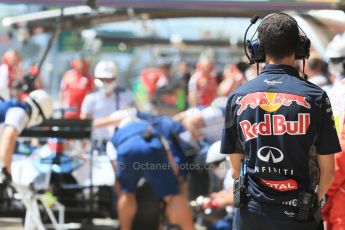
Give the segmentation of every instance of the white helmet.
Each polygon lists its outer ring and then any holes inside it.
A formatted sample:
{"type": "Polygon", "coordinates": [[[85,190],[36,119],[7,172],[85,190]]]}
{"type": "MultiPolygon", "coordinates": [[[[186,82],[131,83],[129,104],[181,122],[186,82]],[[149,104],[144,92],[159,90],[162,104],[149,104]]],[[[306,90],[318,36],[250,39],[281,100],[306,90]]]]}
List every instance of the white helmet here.
{"type": "Polygon", "coordinates": [[[46,119],[50,118],[52,114],[53,110],[53,103],[51,98],[49,94],[48,94],[43,90],[33,90],[28,96],[25,100],[29,105],[31,109],[31,113],[28,126],[29,127],[35,126],[40,124],[41,123],[46,119]]]}
{"type": "Polygon", "coordinates": [[[103,60],[98,63],[95,68],[94,73],[95,78],[107,78],[109,79],[114,78],[118,78],[119,72],[118,67],[115,62],[107,60],[103,60]]]}
{"type": "Polygon", "coordinates": [[[327,58],[331,59],[332,58],[340,58],[345,57],[345,33],[341,34],[343,35],[337,34],[334,38],[329,44],[326,50],[326,54],[327,58]]]}

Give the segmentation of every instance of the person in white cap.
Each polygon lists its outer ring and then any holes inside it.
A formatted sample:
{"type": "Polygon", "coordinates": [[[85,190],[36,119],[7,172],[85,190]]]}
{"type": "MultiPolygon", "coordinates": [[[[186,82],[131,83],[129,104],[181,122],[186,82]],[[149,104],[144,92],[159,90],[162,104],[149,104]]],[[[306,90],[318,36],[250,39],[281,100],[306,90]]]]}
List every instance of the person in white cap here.
{"type": "MultiPolygon", "coordinates": [[[[109,116],[115,111],[135,106],[135,100],[133,95],[130,90],[120,88],[118,84],[119,78],[119,70],[117,65],[115,62],[107,60],[101,60],[96,66],[94,70],[95,84],[98,90],[92,93],[87,95],[84,100],[81,108],[81,112],[80,119],[94,119],[109,116]]],[[[106,146],[107,141],[112,137],[113,131],[103,127],[104,128],[95,128],[93,131],[93,138],[94,146],[98,151],[105,152],[106,146]]]]}
{"type": "Polygon", "coordinates": [[[24,102],[13,100],[6,101],[4,102],[0,102],[0,159],[1,167],[5,168],[10,173],[10,169],[12,160],[12,156],[15,146],[17,138],[23,130],[24,128],[29,127],[35,126],[40,124],[51,116],[53,111],[53,105],[51,97],[43,90],[35,90],[30,93],[24,102]]]}

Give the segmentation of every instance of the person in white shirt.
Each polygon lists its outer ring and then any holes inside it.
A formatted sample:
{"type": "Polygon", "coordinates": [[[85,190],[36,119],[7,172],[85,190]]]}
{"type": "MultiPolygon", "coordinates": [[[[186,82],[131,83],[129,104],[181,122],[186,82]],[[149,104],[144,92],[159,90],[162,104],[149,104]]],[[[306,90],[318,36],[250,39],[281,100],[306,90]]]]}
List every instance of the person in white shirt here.
{"type": "MultiPolygon", "coordinates": [[[[118,67],[115,62],[111,61],[104,60],[99,62],[96,66],[94,71],[95,83],[99,89],[96,91],[86,96],[82,104],[80,118],[83,119],[95,119],[109,116],[114,112],[118,110],[125,109],[131,107],[135,105],[135,100],[133,95],[131,91],[127,89],[123,89],[118,87],[119,73],[118,67]]],[[[106,150],[106,144],[111,138],[113,134],[113,130],[106,127],[102,127],[100,128],[94,128],[93,130],[92,139],[94,143],[94,148],[98,149],[98,151],[105,152],[106,150]]]]}

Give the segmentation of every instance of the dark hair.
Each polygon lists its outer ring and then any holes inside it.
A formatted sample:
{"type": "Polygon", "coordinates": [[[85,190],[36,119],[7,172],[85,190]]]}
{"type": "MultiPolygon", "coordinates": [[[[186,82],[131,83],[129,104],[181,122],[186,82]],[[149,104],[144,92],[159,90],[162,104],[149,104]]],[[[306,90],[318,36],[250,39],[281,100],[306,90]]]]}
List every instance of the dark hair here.
{"type": "Polygon", "coordinates": [[[264,19],[261,23],[258,29],[258,37],[266,55],[268,55],[274,58],[279,59],[292,55],[296,50],[297,44],[299,37],[299,30],[297,22],[291,17],[287,15],[281,14],[275,14],[264,19]]]}

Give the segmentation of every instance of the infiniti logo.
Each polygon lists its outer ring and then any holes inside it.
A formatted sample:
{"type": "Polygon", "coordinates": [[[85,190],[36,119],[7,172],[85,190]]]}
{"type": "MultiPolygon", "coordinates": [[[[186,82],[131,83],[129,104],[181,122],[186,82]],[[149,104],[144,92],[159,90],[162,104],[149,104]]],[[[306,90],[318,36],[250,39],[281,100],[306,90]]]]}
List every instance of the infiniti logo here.
{"type": "Polygon", "coordinates": [[[269,146],[266,146],[262,147],[258,150],[257,155],[260,160],[267,162],[269,162],[270,158],[272,159],[273,163],[278,163],[282,161],[284,157],[282,151],[277,148],[269,146]]]}

